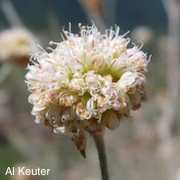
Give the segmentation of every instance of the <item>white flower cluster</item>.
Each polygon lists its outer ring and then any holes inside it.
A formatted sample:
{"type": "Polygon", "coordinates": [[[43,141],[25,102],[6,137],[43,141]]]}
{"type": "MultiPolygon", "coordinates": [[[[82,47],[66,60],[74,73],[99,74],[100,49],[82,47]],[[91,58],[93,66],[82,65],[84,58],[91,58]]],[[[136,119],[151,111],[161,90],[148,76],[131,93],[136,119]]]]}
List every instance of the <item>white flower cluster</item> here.
{"type": "Polygon", "coordinates": [[[51,41],[50,45],[56,44],[56,48],[49,53],[43,50],[35,54],[30,58],[33,59],[33,65],[28,65],[28,72],[26,75],[28,90],[32,93],[29,97],[29,101],[33,105],[32,113],[36,118],[36,123],[43,123],[47,126],[51,127],[54,133],[61,134],[76,133],[80,133],[87,128],[89,130],[101,133],[107,127],[113,130],[117,128],[121,120],[130,117],[130,110],[134,110],[140,108],[142,102],[146,101],[147,97],[144,86],[146,82],[146,78],[142,73],[147,71],[148,60],[146,54],[135,45],[131,48],[126,47],[130,41],[119,35],[120,28],[117,26],[115,31],[112,29],[106,30],[106,34],[101,34],[95,25],[85,27],[80,25],[80,34],[78,35],[64,30],[65,37],[63,42],[57,43],[51,41]]]}
{"type": "Polygon", "coordinates": [[[5,30],[0,33],[0,59],[3,61],[13,61],[18,63],[25,64],[27,63],[30,56],[29,54],[32,52],[32,48],[35,51],[37,51],[37,47],[33,40],[34,38],[32,34],[28,30],[19,28],[17,29],[11,29],[5,30]]]}

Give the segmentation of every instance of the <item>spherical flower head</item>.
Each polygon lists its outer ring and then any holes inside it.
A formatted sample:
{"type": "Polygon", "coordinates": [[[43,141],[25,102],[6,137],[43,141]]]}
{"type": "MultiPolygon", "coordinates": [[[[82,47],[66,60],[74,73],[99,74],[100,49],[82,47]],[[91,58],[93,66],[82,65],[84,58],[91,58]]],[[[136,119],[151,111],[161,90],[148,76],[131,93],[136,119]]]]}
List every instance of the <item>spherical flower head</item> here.
{"type": "Polygon", "coordinates": [[[5,61],[9,61],[21,64],[25,64],[27,65],[30,55],[30,53],[33,51],[31,50],[36,51],[38,50],[36,45],[34,42],[34,38],[32,34],[28,30],[24,29],[7,29],[9,30],[5,30],[0,33],[0,60],[5,61]]]}
{"type": "Polygon", "coordinates": [[[26,76],[26,81],[30,92],[29,101],[33,105],[32,114],[36,117],[35,121],[50,127],[55,134],[65,134],[74,133],[73,141],[81,151],[85,147],[85,135],[82,131],[87,130],[102,133],[106,127],[112,130],[116,129],[119,125],[121,120],[130,118],[130,110],[135,110],[140,108],[142,102],[146,102],[147,98],[145,89],[146,79],[142,73],[147,72],[147,68],[148,62],[146,54],[135,45],[130,48],[127,47],[130,40],[118,34],[120,29],[117,25],[115,30],[112,29],[106,30],[105,34],[101,34],[95,25],[85,27],[79,24],[80,30],[80,34],[73,34],[71,30],[67,31],[63,30],[63,41],[59,43],[50,41],[50,45],[56,45],[56,49],[50,49],[51,53],[43,50],[33,55],[31,59],[35,60],[33,65],[28,65],[27,69],[29,70],[26,76]]]}

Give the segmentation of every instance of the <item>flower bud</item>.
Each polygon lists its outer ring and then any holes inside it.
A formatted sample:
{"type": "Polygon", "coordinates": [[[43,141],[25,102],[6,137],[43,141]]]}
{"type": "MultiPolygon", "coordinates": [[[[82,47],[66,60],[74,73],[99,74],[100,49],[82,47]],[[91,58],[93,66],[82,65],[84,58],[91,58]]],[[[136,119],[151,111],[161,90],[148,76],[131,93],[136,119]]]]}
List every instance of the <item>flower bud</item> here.
{"type": "Polygon", "coordinates": [[[120,123],[120,121],[117,116],[114,110],[107,110],[103,115],[102,120],[106,122],[106,126],[111,130],[114,130],[118,128],[120,123]]]}

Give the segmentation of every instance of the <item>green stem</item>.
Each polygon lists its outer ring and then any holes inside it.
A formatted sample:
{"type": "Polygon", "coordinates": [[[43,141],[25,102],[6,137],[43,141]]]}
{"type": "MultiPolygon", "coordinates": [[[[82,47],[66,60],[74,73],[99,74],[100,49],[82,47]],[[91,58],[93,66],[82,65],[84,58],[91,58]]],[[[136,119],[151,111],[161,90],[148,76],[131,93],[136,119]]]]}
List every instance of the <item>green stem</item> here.
{"type": "Polygon", "coordinates": [[[103,136],[102,134],[98,134],[94,131],[88,131],[91,135],[93,138],[95,142],[96,146],[98,152],[99,160],[101,171],[102,180],[109,180],[109,176],[108,171],[107,161],[104,142],[103,136]]]}

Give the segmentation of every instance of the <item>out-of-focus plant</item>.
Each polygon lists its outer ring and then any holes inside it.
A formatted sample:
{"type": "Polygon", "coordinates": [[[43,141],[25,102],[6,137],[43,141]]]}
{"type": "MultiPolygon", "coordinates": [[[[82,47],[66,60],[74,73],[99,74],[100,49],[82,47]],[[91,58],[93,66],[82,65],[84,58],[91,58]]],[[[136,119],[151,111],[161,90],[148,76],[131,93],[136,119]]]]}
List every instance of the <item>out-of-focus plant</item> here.
{"type": "Polygon", "coordinates": [[[34,40],[34,36],[28,30],[22,29],[18,28],[20,29],[11,29],[5,30],[0,33],[0,59],[4,62],[13,62],[19,64],[23,64],[21,65],[27,64],[28,60],[29,60],[30,54],[33,51],[37,51],[37,47],[34,40]]]}
{"type": "Polygon", "coordinates": [[[172,132],[173,126],[175,122],[176,117],[176,113],[178,106],[178,99],[180,87],[179,86],[179,64],[180,54],[179,56],[180,42],[179,44],[180,36],[179,34],[180,30],[180,2],[177,0],[162,0],[163,3],[167,14],[168,22],[168,36],[165,42],[167,43],[166,46],[167,54],[166,61],[167,59],[167,69],[166,74],[167,74],[166,78],[167,84],[167,95],[165,100],[164,105],[162,108],[162,114],[160,118],[159,119],[158,130],[161,147],[167,167],[167,168],[169,179],[179,179],[179,169],[177,155],[176,157],[175,143],[172,132]]]}

